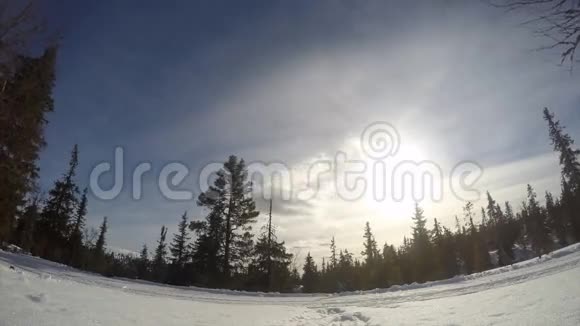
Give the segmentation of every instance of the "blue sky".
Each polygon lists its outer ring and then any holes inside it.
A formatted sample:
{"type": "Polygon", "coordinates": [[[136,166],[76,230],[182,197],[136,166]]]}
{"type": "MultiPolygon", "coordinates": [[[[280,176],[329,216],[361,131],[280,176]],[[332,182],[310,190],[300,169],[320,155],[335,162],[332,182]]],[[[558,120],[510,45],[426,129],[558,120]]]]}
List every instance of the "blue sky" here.
{"type": "MultiPolygon", "coordinates": [[[[41,157],[41,185],[45,190],[64,171],[71,147],[78,142],[80,150],[79,184],[87,185],[91,168],[103,161],[112,161],[115,146],[124,146],[126,172],[143,160],[151,163],[156,172],[167,162],[181,161],[194,171],[182,187],[194,187],[196,172],[207,162],[223,160],[234,153],[250,161],[280,161],[297,168],[317,157],[327,157],[339,150],[357,152],[350,142],[372,121],[389,121],[401,134],[402,159],[432,160],[445,169],[464,159],[475,160],[486,170],[478,188],[491,191],[500,201],[511,200],[519,203],[527,182],[534,184],[541,195],[546,190],[558,191],[558,160],[553,156],[540,110],[549,105],[576,139],[580,139],[578,74],[570,74],[566,67],[559,67],[557,53],[532,51],[545,41],[531,36],[529,30],[517,25],[521,17],[507,15],[478,1],[421,1],[411,4],[407,1],[246,1],[242,2],[198,1],[50,1],[42,7],[50,26],[55,27],[62,36],[55,95],[55,112],[50,115],[46,134],[48,145],[41,157]]],[[[307,250],[323,256],[329,238],[335,235],[340,247],[360,248],[363,223],[369,219],[379,241],[399,243],[409,231],[410,216],[409,205],[369,205],[342,201],[331,195],[306,203],[281,203],[277,209],[280,235],[297,254],[307,250]]],[[[137,250],[143,243],[152,245],[162,224],[174,229],[184,209],[195,219],[204,216],[193,201],[170,201],[159,195],[153,174],[146,176],[143,200],[131,200],[128,188],[114,201],[102,201],[92,196],[89,209],[89,224],[96,225],[105,214],[110,220],[109,247],[137,250]]],[[[435,217],[449,225],[462,203],[451,198],[441,203],[424,203],[429,218],[435,217]]]]}

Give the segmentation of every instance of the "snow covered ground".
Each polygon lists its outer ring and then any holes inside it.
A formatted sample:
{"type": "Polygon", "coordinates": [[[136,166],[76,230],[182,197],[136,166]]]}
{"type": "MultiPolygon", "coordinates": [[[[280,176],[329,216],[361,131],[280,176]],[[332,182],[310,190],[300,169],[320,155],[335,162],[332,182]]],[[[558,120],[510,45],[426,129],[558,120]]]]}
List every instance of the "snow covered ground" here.
{"type": "Polygon", "coordinates": [[[260,294],[218,290],[163,286],[145,282],[101,277],[37,258],[0,251],[0,325],[156,325],[237,325],[415,325],[424,324],[447,325],[580,325],[580,245],[576,244],[544,257],[477,274],[424,284],[417,284],[371,291],[330,295],[272,294],[260,294]]]}

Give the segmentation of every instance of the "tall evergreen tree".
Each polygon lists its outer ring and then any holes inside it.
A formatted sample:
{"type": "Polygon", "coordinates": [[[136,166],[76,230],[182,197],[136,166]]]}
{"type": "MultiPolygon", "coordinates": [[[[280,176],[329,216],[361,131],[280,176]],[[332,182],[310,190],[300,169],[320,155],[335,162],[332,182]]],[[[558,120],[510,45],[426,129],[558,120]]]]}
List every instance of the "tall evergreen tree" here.
{"type": "Polygon", "coordinates": [[[184,212],[181,218],[181,220],[178,226],[178,232],[174,236],[172,242],[170,246],[170,251],[173,257],[173,263],[179,267],[183,267],[188,257],[188,251],[187,253],[188,246],[188,242],[190,238],[188,231],[188,227],[187,212],[184,212]]]}
{"type": "MultiPolygon", "coordinates": [[[[40,150],[46,145],[43,133],[47,121],[45,115],[53,110],[52,92],[55,76],[55,64],[57,51],[54,46],[45,50],[44,54],[38,58],[20,56],[14,61],[9,62],[15,66],[6,67],[6,61],[0,61],[0,105],[1,109],[0,118],[0,242],[7,239],[15,217],[18,213],[19,208],[24,205],[27,194],[35,189],[38,175],[38,168],[37,163],[40,150]]],[[[1,34],[0,39],[0,59],[4,59],[3,54],[2,41],[6,34],[1,34]]],[[[14,22],[3,24],[0,20],[0,29],[10,25],[14,22]]]]}
{"type": "Polygon", "coordinates": [[[186,265],[191,258],[192,257],[189,251],[190,247],[189,242],[190,237],[189,234],[189,223],[187,219],[187,212],[184,212],[178,225],[178,231],[174,235],[169,248],[172,256],[172,261],[169,270],[168,281],[173,284],[181,285],[185,285],[191,277],[186,274],[186,265]]]}
{"type": "Polygon", "coordinates": [[[35,250],[39,254],[43,257],[62,261],[64,257],[64,252],[70,233],[71,221],[74,219],[77,208],[77,203],[78,188],[74,180],[78,163],[78,148],[75,144],[71,153],[71,157],[68,170],[60,179],[56,181],[53,187],[49,192],[47,200],[38,223],[36,238],[38,239],[35,250]]]}
{"type": "Polygon", "coordinates": [[[549,129],[549,135],[555,150],[560,153],[560,163],[562,167],[562,173],[567,179],[567,180],[571,185],[572,191],[575,192],[580,189],[580,164],[578,157],[580,154],[580,150],[574,149],[572,148],[574,141],[569,135],[564,132],[564,127],[560,125],[559,121],[555,119],[554,114],[549,111],[548,108],[544,108],[543,115],[544,113],[544,119],[547,121],[549,129]]]}
{"type": "Polygon", "coordinates": [[[412,219],[414,223],[413,230],[413,238],[411,250],[414,262],[414,274],[416,279],[421,282],[422,282],[432,279],[433,258],[431,245],[429,237],[429,233],[426,227],[426,220],[423,209],[416,202],[415,211],[412,219]]]}
{"type": "MultiPolygon", "coordinates": [[[[235,254],[237,250],[236,245],[238,244],[237,239],[245,233],[251,231],[251,225],[259,214],[255,207],[255,203],[251,195],[252,188],[251,183],[248,179],[248,173],[244,160],[232,155],[217,174],[216,180],[207,192],[201,194],[198,198],[198,205],[205,208],[209,209],[208,217],[221,220],[221,232],[215,236],[220,236],[223,244],[222,271],[225,282],[229,280],[231,272],[232,266],[236,265],[235,254]]],[[[206,226],[211,226],[211,223],[207,223],[206,226]]],[[[197,229],[204,231],[203,227],[197,229]]]]}
{"type": "Polygon", "coordinates": [[[368,220],[365,225],[364,234],[364,241],[363,245],[364,249],[361,253],[365,258],[366,263],[368,266],[372,265],[373,261],[378,254],[377,245],[376,241],[373,234],[368,220]]]}
{"type": "MultiPolygon", "coordinates": [[[[544,118],[548,124],[550,138],[555,151],[561,153],[559,158],[563,177],[566,184],[566,192],[561,195],[567,199],[561,203],[567,206],[565,210],[569,212],[576,212],[580,211],[580,162],[578,158],[580,154],[580,150],[572,148],[574,141],[568,134],[564,132],[564,128],[549,110],[545,107],[544,112],[544,118]]],[[[570,216],[570,222],[574,236],[576,241],[580,241],[580,214],[572,213],[570,216]]]]}

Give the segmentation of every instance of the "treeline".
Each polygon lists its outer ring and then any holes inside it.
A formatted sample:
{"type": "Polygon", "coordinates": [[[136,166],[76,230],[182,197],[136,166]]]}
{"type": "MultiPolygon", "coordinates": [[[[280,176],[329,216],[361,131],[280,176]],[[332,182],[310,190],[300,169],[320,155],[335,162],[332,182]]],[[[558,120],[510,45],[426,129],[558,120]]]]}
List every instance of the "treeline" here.
{"type": "MultiPolygon", "coordinates": [[[[569,232],[560,233],[556,230],[563,229],[561,215],[539,204],[532,186],[528,186],[528,199],[524,202],[522,210],[515,215],[509,202],[503,205],[497,204],[488,192],[487,197],[488,204],[486,208],[482,208],[479,223],[475,223],[476,216],[473,205],[470,201],[464,206],[462,217],[456,217],[456,227],[452,230],[443,226],[435,219],[429,228],[423,211],[417,204],[413,217],[414,224],[411,238],[405,237],[401,246],[397,248],[386,243],[381,246],[377,244],[368,221],[364,229],[362,259],[355,258],[353,254],[347,250],[337,250],[335,239],[331,239],[328,259],[323,260],[320,269],[309,254],[306,258],[302,280],[305,292],[333,292],[387,288],[393,285],[397,285],[446,279],[461,274],[468,274],[484,271],[496,266],[505,266],[527,257],[517,257],[514,248],[530,248],[535,255],[539,256],[574,241],[578,241],[578,237],[569,232]]],[[[547,193],[546,198],[552,198],[551,194],[547,193]]],[[[557,210],[562,207],[559,203],[557,210]]]]}
{"type": "Polygon", "coordinates": [[[440,280],[458,275],[484,271],[496,266],[504,266],[529,257],[518,257],[515,248],[522,248],[524,253],[528,250],[538,256],[580,240],[580,164],[578,160],[579,151],[572,147],[574,142],[549,110],[544,109],[544,118],[548,124],[550,138],[555,150],[560,153],[561,175],[561,193],[558,198],[549,192],[544,193],[545,204],[541,205],[537,195],[531,185],[526,186],[526,200],[521,203],[519,211],[515,212],[510,202],[498,203],[488,191],[486,198],[487,204],[477,213],[472,202],[467,202],[460,217],[456,216],[454,229],[443,226],[435,218],[429,227],[423,210],[417,204],[412,218],[414,223],[411,238],[405,237],[401,246],[397,248],[386,243],[381,246],[377,243],[368,222],[364,228],[362,259],[355,258],[354,254],[346,249],[338,251],[334,237],[330,243],[329,258],[323,260],[319,268],[310,255],[306,257],[302,278],[303,291],[308,292],[329,292],[386,288],[393,285],[440,280]]]}

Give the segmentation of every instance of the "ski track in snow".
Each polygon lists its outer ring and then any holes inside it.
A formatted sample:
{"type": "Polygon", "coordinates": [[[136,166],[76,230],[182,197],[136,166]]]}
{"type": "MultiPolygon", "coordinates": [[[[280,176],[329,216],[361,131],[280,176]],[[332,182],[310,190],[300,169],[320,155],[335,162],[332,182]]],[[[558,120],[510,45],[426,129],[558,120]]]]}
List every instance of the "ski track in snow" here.
{"type": "Polygon", "coordinates": [[[559,250],[543,257],[475,274],[422,284],[414,284],[381,289],[335,294],[272,294],[161,285],[145,281],[106,277],[76,270],[70,267],[33,257],[0,251],[0,325],[234,325],[354,325],[412,325],[425,324],[448,325],[520,325],[580,325],[580,243],[559,250]]]}

